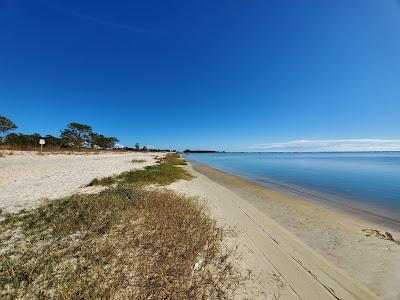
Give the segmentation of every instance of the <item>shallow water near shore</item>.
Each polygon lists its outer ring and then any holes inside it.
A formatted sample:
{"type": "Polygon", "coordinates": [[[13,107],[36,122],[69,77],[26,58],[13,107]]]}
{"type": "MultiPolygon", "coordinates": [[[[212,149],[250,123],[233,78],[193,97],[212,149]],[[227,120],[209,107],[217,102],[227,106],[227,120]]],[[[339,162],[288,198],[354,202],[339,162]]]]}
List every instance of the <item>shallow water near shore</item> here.
{"type": "Polygon", "coordinates": [[[200,154],[185,154],[187,159],[213,167],[276,189],[280,189],[318,200],[330,201],[334,205],[343,205],[388,218],[400,224],[400,152],[392,152],[378,153],[373,153],[222,153],[200,154]]]}

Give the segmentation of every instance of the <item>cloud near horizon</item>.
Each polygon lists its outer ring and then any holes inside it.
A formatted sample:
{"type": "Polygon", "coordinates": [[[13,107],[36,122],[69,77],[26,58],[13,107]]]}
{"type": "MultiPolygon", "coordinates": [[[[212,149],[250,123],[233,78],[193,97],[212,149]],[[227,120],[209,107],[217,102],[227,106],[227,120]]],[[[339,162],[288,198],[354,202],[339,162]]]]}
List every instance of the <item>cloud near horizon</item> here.
{"type": "Polygon", "coordinates": [[[349,139],[345,140],[299,140],[286,142],[265,144],[256,145],[248,148],[254,151],[277,152],[334,152],[357,151],[400,151],[400,140],[378,139],[349,139]]]}

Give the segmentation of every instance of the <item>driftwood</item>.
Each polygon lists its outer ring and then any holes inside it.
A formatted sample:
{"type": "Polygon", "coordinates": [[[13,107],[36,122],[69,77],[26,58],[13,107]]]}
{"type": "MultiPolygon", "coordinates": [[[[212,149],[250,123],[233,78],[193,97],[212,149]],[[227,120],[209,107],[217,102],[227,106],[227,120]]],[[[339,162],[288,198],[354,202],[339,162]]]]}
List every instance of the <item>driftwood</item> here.
{"type": "Polygon", "coordinates": [[[363,229],[362,231],[366,233],[366,236],[374,236],[381,239],[390,241],[400,245],[400,240],[398,240],[394,239],[391,233],[387,232],[382,233],[381,231],[374,229],[363,229]]]}

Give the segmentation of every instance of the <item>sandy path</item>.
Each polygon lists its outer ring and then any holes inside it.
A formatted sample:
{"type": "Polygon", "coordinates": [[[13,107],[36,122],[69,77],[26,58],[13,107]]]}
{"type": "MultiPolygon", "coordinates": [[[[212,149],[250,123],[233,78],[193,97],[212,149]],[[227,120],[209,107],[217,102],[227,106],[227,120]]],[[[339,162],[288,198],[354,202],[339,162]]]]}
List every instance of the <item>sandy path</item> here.
{"type": "Polygon", "coordinates": [[[80,192],[86,192],[96,189],[83,187],[95,178],[108,176],[121,173],[121,172],[154,164],[154,157],[163,154],[140,153],[118,154],[112,153],[93,155],[39,155],[23,152],[22,153],[7,156],[0,158],[0,207],[3,212],[3,216],[7,212],[11,213],[16,212],[24,208],[34,207],[42,200],[47,198],[52,199],[66,196],[80,192]],[[132,163],[132,159],[143,159],[147,161],[143,163],[132,163]]]}
{"type": "Polygon", "coordinates": [[[366,287],[351,278],[348,274],[340,270],[322,256],[301,241],[291,233],[261,212],[235,193],[189,167],[196,177],[191,181],[182,181],[172,184],[171,188],[176,191],[198,196],[207,199],[213,213],[221,223],[238,228],[239,232],[238,236],[232,239],[238,244],[240,253],[242,257],[241,264],[244,270],[248,269],[253,271],[252,279],[243,289],[242,298],[261,299],[377,299],[366,287]]]}

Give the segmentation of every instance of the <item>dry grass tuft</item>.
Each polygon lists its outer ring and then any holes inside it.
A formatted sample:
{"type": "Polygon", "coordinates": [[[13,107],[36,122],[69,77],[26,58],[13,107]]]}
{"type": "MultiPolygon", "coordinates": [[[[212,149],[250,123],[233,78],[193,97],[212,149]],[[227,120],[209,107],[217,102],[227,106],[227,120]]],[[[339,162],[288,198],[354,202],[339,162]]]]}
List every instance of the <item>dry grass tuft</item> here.
{"type": "Polygon", "coordinates": [[[101,179],[96,178],[89,183],[88,186],[94,186],[98,185],[103,186],[107,186],[115,184],[117,181],[117,177],[115,176],[108,176],[110,177],[99,178],[101,179]]]}
{"type": "Polygon", "coordinates": [[[90,195],[77,195],[50,202],[33,211],[10,216],[0,224],[0,250],[2,254],[0,264],[0,298],[10,298],[95,299],[102,298],[125,299],[186,299],[231,298],[238,284],[238,278],[230,262],[231,252],[223,250],[222,242],[224,233],[209,216],[204,206],[196,199],[182,196],[166,191],[147,191],[141,188],[125,186],[106,190],[98,194],[90,195]]]}
{"type": "Polygon", "coordinates": [[[147,161],[143,159],[134,159],[133,158],[132,163],[144,163],[147,161]]]}
{"type": "Polygon", "coordinates": [[[14,155],[14,152],[10,151],[3,151],[5,152],[0,152],[0,158],[5,157],[8,155],[14,155]]]}

